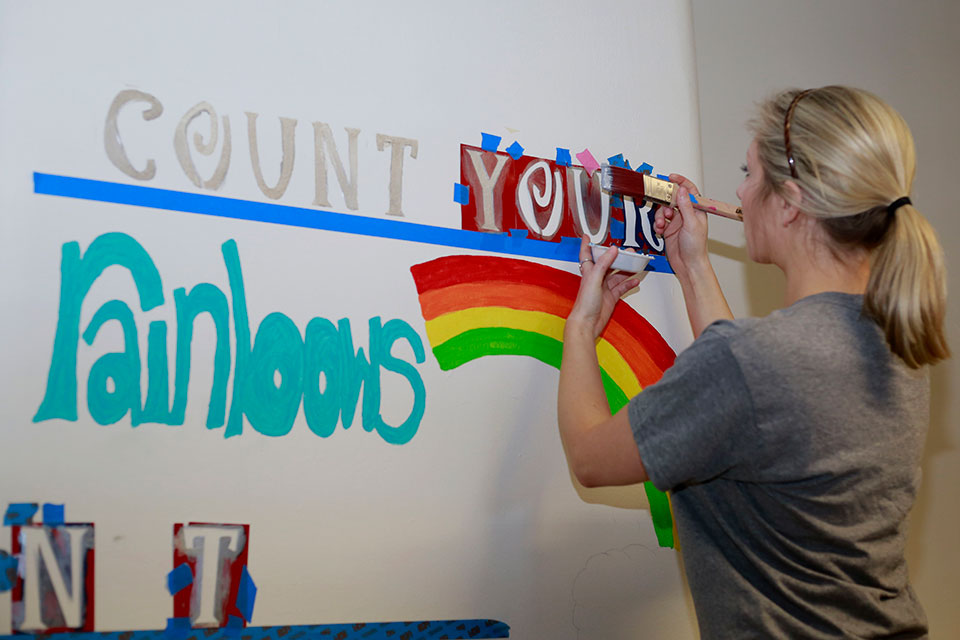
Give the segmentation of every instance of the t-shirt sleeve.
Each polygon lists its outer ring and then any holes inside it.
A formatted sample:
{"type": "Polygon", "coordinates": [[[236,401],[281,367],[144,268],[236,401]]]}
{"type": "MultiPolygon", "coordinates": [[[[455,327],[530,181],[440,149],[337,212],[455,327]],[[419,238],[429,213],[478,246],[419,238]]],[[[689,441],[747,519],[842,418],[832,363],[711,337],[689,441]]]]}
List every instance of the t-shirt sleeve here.
{"type": "Polygon", "coordinates": [[[751,397],[739,365],[730,349],[726,336],[712,324],[680,355],[657,383],[645,389],[631,400],[628,406],[629,421],[648,476],[657,488],[664,491],[683,485],[702,482],[730,472],[742,478],[749,467],[752,452],[758,444],[751,397]]]}

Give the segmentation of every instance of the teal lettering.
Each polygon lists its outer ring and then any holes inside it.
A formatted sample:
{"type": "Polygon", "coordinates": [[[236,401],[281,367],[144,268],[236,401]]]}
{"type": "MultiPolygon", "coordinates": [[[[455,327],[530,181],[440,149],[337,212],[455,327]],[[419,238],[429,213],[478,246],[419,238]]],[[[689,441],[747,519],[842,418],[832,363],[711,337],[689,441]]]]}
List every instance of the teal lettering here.
{"type": "Polygon", "coordinates": [[[351,328],[349,319],[343,318],[338,323],[340,342],[342,367],[340,381],[340,390],[341,422],[345,430],[352,426],[359,397],[362,388],[365,401],[363,406],[366,411],[368,406],[367,398],[379,393],[379,385],[371,364],[367,359],[362,348],[354,352],[351,328]]]}
{"type": "Polygon", "coordinates": [[[77,381],[76,376],[80,313],[83,301],[94,282],[107,267],[114,265],[123,266],[130,271],[139,294],[141,310],[147,311],[164,303],[160,277],[149,255],[137,241],[123,233],[107,233],[95,239],[81,259],[79,245],[75,242],[65,243],[62,249],[60,302],[52,357],[44,397],[33,419],[35,423],[55,418],[77,421],[77,381]]]}
{"type": "Polygon", "coordinates": [[[147,398],[140,422],[174,425],[182,424],[182,418],[179,422],[175,421],[169,407],[169,379],[167,349],[167,336],[166,323],[162,321],[154,321],[149,324],[147,360],[148,382],[147,398]]]}
{"type": "Polygon", "coordinates": [[[290,318],[280,313],[274,312],[265,317],[258,329],[249,363],[249,368],[243,380],[243,411],[253,427],[264,436],[283,436],[290,432],[299,410],[303,387],[303,344],[298,328],[290,318]],[[280,377],[279,384],[274,381],[278,373],[280,377]]]}
{"type": "Polygon", "coordinates": [[[312,432],[321,437],[326,438],[333,434],[339,419],[344,360],[342,354],[338,329],[331,321],[323,318],[313,318],[307,325],[305,333],[305,353],[303,387],[303,409],[308,426],[312,432]],[[324,391],[320,390],[322,376],[324,391]]]}
{"type": "Polygon", "coordinates": [[[222,245],[222,252],[227,271],[232,296],[236,343],[236,354],[232,397],[227,426],[224,434],[226,438],[242,434],[243,415],[242,390],[246,388],[245,380],[250,352],[250,335],[249,324],[242,273],[235,241],[229,240],[222,245]]]}
{"type": "Polygon", "coordinates": [[[216,347],[213,364],[213,378],[206,423],[208,429],[218,428],[224,425],[227,383],[229,375],[230,353],[228,328],[229,318],[228,304],[225,295],[214,284],[202,283],[193,287],[188,295],[183,287],[174,291],[177,316],[176,376],[174,385],[173,424],[184,424],[191,364],[191,349],[195,319],[201,313],[209,313],[214,323],[216,334],[216,347]]]}
{"type": "Polygon", "coordinates": [[[80,337],[91,346],[105,323],[116,320],[123,332],[123,351],[106,353],[93,363],[86,383],[87,405],[91,418],[101,426],[116,423],[129,413],[131,427],[145,423],[183,425],[188,401],[195,320],[203,313],[210,314],[217,336],[206,428],[226,426],[224,437],[242,435],[244,417],[258,433],[275,438],[290,433],[302,406],[309,430],[325,439],[334,433],[338,424],[349,430],[360,406],[363,430],[376,432],[389,444],[407,444],[416,434],[424,414],[426,390],[416,365],[392,354],[394,344],[404,340],[410,345],[417,365],[426,361],[423,341],[410,325],[398,318],[382,324],[380,316],[368,320],[368,351],[354,345],[350,320],[344,317],[335,324],[325,318],[312,318],[302,336],[294,320],[279,312],[270,313],[261,321],[252,344],[242,270],[236,243],[229,239],[221,248],[229,282],[236,349],[230,410],[226,409],[227,385],[230,375],[230,305],[224,292],[209,283],[197,284],[187,295],[185,287],[174,290],[177,328],[174,388],[171,408],[167,321],[150,321],[147,334],[146,401],[141,403],[142,370],[136,321],[130,306],[119,300],[109,300],[98,309],[81,336],[79,324],[82,305],[95,280],[111,265],[123,266],[131,273],[143,312],[164,304],[160,276],[150,256],[136,240],[122,233],[107,233],[95,239],[82,257],[78,242],[65,243],[62,250],[59,315],[45,394],[33,421],[56,419],[77,420],[77,359],[80,337]],[[414,400],[409,415],[397,425],[388,424],[381,413],[381,377],[384,371],[399,375],[410,385],[414,400]]]}
{"type": "Polygon", "coordinates": [[[140,363],[137,331],[132,312],[127,304],[118,300],[111,300],[100,307],[83,334],[84,341],[91,346],[103,323],[114,319],[119,322],[123,331],[125,348],[123,352],[105,354],[94,363],[89,373],[87,389],[87,402],[90,415],[98,424],[105,425],[116,423],[129,411],[131,415],[131,424],[135,426],[140,423],[140,363]],[[108,381],[112,381],[114,389],[109,391],[108,381]]]}
{"type": "MultiPolygon", "coordinates": [[[[369,417],[372,425],[387,443],[400,445],[409,442],[417,432],[425,410],[425,387],[421,377],[414,366],[407,362],[392,356],[392,347],[397,340],[406,339],[413,350],[416,363],[423,363],[425,359],[424,347],[420,338],[410,325],[400,319],[394,319],[381,326],[379,316],[369,320],[371,358],[376,360],[379,367],[398,374],[406,378],[414,394],[414,400],[410,415],[399,425],[395,427],[386,424],[378,411],[369,417]]],[[[375,395],[379,410],[380,392],[375,395]]],[[[365,410],[364,415],[365,428],[367,424],[367,415],[365,410]]],[[[365,390],[364,398],[366,402],[367,394],[365,390]]]]}

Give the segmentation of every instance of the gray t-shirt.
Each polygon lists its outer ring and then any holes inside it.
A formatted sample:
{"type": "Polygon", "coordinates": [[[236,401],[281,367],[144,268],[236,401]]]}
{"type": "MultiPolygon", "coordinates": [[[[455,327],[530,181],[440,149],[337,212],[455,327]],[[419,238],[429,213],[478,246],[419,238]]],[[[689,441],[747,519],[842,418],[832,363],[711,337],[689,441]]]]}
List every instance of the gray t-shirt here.
{"type": "Polygon", "coordinates": [[[764,318],[714,322],[676,360],[660,381],[631,400],[628,414],[641,457],[653,484],[671,492],[681,550],[703,638],[926,638],[926,617],[910,586],[904,555],[906,520],[920,481],[919,463],[929,419],[929,384],[927,372],[912,370],[891,353],[877,324],[861,314],[862,296],[822,292],[764,318]]]}

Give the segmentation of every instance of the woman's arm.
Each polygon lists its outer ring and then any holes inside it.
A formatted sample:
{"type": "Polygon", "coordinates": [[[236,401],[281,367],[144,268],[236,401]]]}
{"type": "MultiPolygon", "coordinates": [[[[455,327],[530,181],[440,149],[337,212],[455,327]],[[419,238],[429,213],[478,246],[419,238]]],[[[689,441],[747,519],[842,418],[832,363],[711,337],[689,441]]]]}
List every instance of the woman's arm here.
{"type": "Polygon", "coordinates": [[[694,337],[698,336],[710,324],[716,320],[733,318],[707,254],[707,214],[691,207],[689,193],[700,194],[694,182],[679,174],[670,174],[670,180],[680,185],[676,209],[662,206],[657,212],[654,227],[655,231],[664,237],[667,256],[680,283],[694,337]]]}
{"type": "Polygon", "coordinates": [[[558,419],[561,436],[571,469],[579,481],[586,487],[630,484],[646,480],[647,476],[634,440],[625,408],[612,417],[602,384],[595,343],[612,315],[613,308],[623,294],[636,284],[634,275],[607,272],[617,253],[612,247],[594,264],[585,238],[581,244],[581,269],[583,277],[577,299],[564,327],[564,342],[558,396],[558,419]]]}

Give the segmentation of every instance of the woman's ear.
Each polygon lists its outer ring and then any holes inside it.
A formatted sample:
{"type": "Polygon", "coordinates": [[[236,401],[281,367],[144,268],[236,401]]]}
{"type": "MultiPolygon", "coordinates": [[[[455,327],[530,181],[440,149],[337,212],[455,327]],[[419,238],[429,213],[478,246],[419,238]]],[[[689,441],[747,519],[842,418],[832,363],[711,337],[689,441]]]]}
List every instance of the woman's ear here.
{"type": "Polygon", "coordinates": [[[800,205],[803,199],[802,192],[799,186],[791,180],[787,180],[783,184],[784,195],[779,196],[780,202],[778,202],[781,223],[785,228],[797,221],[800,217],[801,212],[800,205]]]}

